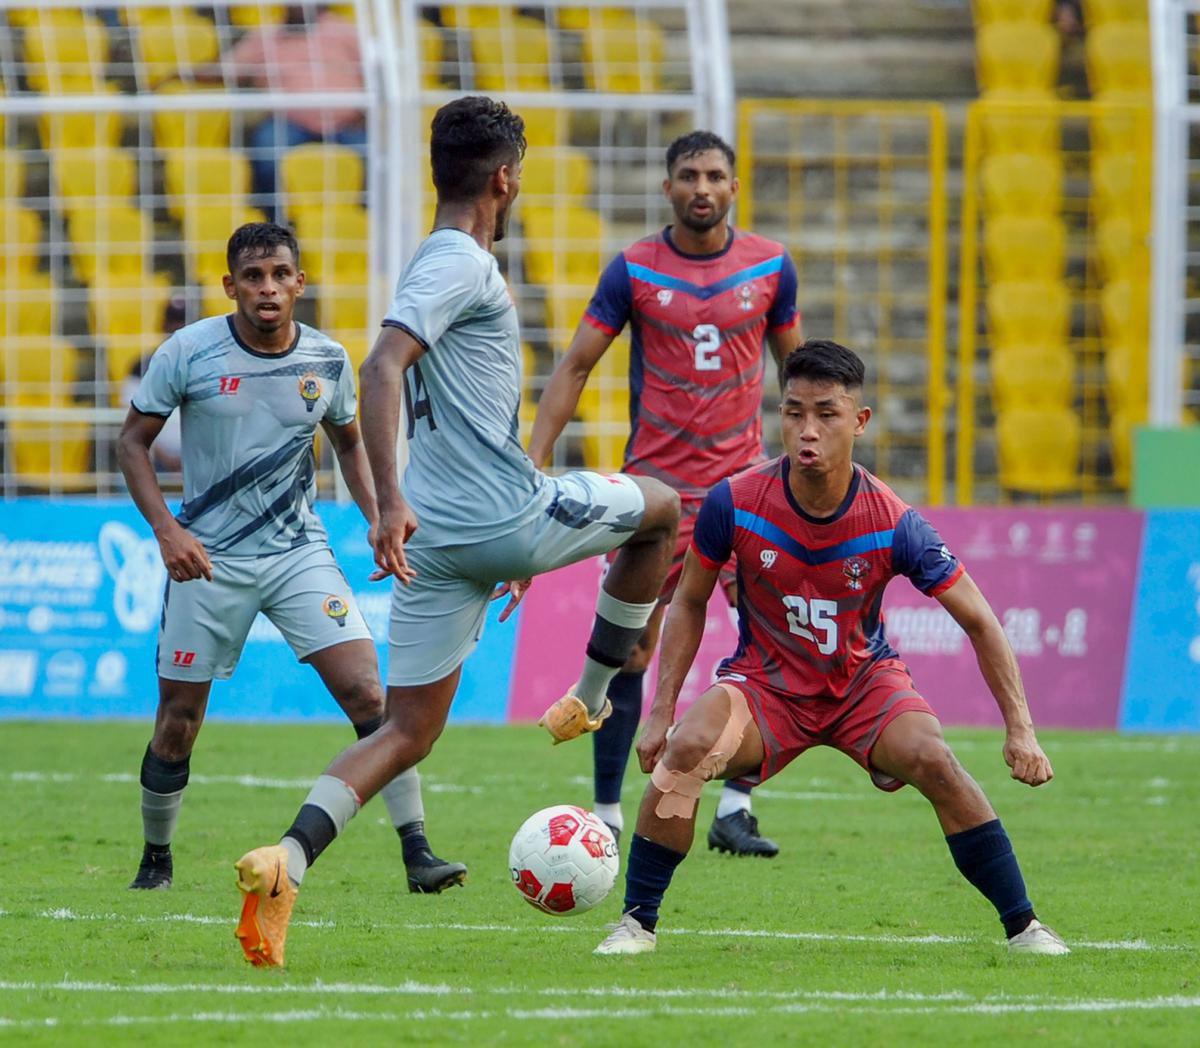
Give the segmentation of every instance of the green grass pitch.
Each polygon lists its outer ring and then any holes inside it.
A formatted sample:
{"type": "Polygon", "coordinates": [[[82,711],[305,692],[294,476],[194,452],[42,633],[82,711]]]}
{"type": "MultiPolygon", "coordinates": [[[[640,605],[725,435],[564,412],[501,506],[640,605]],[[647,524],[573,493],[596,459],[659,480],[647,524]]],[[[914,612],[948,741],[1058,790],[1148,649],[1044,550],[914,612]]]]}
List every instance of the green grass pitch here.
{"type": "MultiPolygon", "coordinates": [[[[430,837],[440,855],[469,863],[468,885],[433,898],[407,894],[397,838],[374,801],[312,870],[299,897],[284,971],[251,969],[232,938],[238,903],[231,863],[246,849],[279,838],[313,778],[351,734],[339,726],[206,725],[199,739],[175,846],[176,882],[168,892],[127,892],[140,852],[137,771],[149,724],[5,722],[0,734],[0,1042],[28,1045],[380,1044],[649,1045],[709,1044],[934,1045],[1195,1045],[1200,1021],[1200,738],[1046,732],[1043,741],[1058,775],[1049,786],[1033,791],[1009,780],[995,731],[950,732],[959,756],[987,791],[1010,832],[1039,914],[1073,945],[1067,958],[1010,957],[993,911],[956,873],[929,807],[912,789],[885,796],[847,758],[826,749],[807,754],[759,792],[755,806],[765,832],[782,845],[777,860],[736,859],[707,851],[703,839],[717,794],[711,786],[702,803],[697,846],[678,873],[664,908],[657,954],[599,959],[589,953],[619,914],[623,878],[600,908],[576,918],[550,918],[527,906],[510,885],[506,862],[509,837],[529,813],[550,803],[590,801],[590,743],[552,747],[534,727],[452,727],[423,768],[430,837]]],[[[630,818],[645,779],[631,770],[624,803],[630,818]]]]}

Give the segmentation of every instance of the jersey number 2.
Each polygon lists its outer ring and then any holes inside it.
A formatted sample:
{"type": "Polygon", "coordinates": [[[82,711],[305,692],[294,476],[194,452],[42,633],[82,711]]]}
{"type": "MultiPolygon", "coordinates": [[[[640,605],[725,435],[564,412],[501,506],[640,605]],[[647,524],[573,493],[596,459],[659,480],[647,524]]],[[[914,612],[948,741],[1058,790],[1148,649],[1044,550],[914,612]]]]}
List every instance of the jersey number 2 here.
{"type": "Polygon", "coordinates": [[[695,327],[691,335],[696,340],[695,351],[695,370],[702,371],[715,371],[720,370],[722,365],[719,353],[721,341],[721,333],[719,328],[712,324],[700,324],[695,327]]]}
{"type": "Polygon", "coordinates": [[[817,644],[818,650],[823,655],[832,654],[837,648],[838,638],[837,605],[835,601],[814,598],[810,602],[799,596],[784,596],[782,600],[787,610],[787,618],[790,632],[817,644]],[[820,640],[814,631],[821,634],[820,640]]]}
{"type": "Polygon", "coordinates": [[[404,374],[404,394],[407,420],[407,438],[412,439],[415,434],[417,420],[425,418],[430,430],[436,430],[437,426],[423,376],[418,361],[404,374]],[[411,375],[413,383],[413,390],[408,386],[411,375]]]}

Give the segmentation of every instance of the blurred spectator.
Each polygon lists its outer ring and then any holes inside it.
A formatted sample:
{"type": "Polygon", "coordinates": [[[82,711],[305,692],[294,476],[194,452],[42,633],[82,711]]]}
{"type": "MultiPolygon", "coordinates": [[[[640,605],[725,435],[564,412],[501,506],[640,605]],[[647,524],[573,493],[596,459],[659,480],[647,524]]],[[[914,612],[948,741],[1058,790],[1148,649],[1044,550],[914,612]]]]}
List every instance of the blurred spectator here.
{"type": "Polygon", "coordinates": [[[1084,15],[1081,0],[1058,0],[1055,4],[1053,18],[1054,25],[1064,37],[1080,36],[1084,35],[1084,15]]]}
{"type": "MultiPolygon", "coordinates": [[[[162,472],[179,473],[182,467],[181,454],[181,436],[180,413],[175,411],[167,420],[152,446],[152,459],[156,468],[162,472]]],[[[169,299],[164,311],[162,331],[165,338],[185,325],[186,319],[185,299],[179,294],[169,299]]],[[[128,406],[139,386],[150,358],[147,356],[135,361],[122,385],[121,394],[123,402],[128,406]]]]}
{"type": "MultiPolygon", "coordinates": [[[[363,90],[358,31],[352,22],[326,9],[326,5],[300,4],[288,6],[285,23],[249,31],[221,62],[225,70],[231,70],[239,84],[291,93],[363,90]]],[[[363,111],[356,109],[300,109],[274,114],[259,124],[251,134],[254,192],[267,195],[276,191],[276,153],[306,142],[325,140],[360,148],[366,147],[366,131],[363,111]]]]}

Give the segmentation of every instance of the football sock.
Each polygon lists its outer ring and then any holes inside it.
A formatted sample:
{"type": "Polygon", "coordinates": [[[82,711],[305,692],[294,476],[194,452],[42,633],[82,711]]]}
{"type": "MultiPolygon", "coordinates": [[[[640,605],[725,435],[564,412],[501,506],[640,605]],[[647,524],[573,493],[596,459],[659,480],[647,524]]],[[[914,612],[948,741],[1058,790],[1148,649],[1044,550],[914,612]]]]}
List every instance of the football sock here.
{"type": "Polygon", "coordinates": [[[145,841],[161,849],[169,846],[173,838],[181,805],[183,791],[188,781],[190,757],[177,761],[166,761],[154,754],[148,744],[141,766],[140,779],[142,790],[141,809],[145,841]]]}
{"type": "Polygon", "coordinates": [[[380,793],[392,824],[397,830],[414,822],[423,822],[424,814],[421,791],[420,776],[415,766],[403,772],[384,786],[380,793]]]}
{"type": "Polygon", "coordinates": [[[724,818],[744,809],[748,813],[751,809],[750,788],[744,785],[726,782],[721,792],[716,813],[716,818],[724,818]]]}
{"type": "Polygon", "coordinates": [[[403,858],[406,865],[410,865],[415,859],[421,857],[422,853],[431,854],[431,850],[424,831],[424,824],[423,819],[418,819],[396,827],[401,840],[403,852],[403,858]]]}
{"type": "Polygon", "coordinates": [[[374,733],[383,723],[383,716],[376,716],[368,720],[352,724],[356,737],[360,740],[374,733]]]}
{"type": "Polygon", "coordinates": [[[626,874],[626,889],[623,912],[631,914],[647,931],[654,931],[659,917],[659,907],[676,868],[686,856],[635,833],[632,838],[626,874]]]}
{"type": "Polygon", "coordinates": [[[593,716],[602,711],[609,684],[633,651],[658,601],[641,604],[622,601],[601,588],[597,599],[596,613],[583,667],[575,692],[593,716]]]}
{"type": "Polygon", "coordinates": [[[599,815],[599,805],[619,807],[623,780],[632,744],[637,731],[641,713],[644,672],[618,672],[609,685],[606,693],[614,710],[593,737],[594,781],[594,797],[599,815]]]}
{"type": "Polygon", "coordinates": [[[1023,878],[1009,839],[999,819],[994,819],[973,828],[946,836],[946,841],[956,865],[965,878],[991,902],[996,909],[1008,938],[1022,931],[1035,917],[1032,905],[1027,896],[1023,878]]]}
{"type": "Polygon", "coordinates": [[[341,831],[362,806],[356,794],[348,784],[333,776],[323,775],[318,778],[291,827],[286,831],[280,843],[288,852],[288,878],[298,887],[307,869],[341,831]]]}
{"type": "Polygon", "coordinates": [[[593,808],[594,812],[605,824],[621,831],[624,827],[623,814],[619,803],[606,804],[602,803],[596,803],[593,808]]]}

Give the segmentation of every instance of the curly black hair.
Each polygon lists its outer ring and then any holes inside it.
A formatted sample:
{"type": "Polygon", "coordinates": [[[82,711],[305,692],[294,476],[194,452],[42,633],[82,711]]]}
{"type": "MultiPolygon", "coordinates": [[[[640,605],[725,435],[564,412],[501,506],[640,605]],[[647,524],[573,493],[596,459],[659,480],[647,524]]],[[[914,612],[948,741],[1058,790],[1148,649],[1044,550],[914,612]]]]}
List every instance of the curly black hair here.
{"type": "Polygon", "coordinates": [[[682,158],[689,158],[711,150],[720,150],[728,161],[731,171],[735,170],[736,160],[734,149],[719,136],[711,131],[701,130],[694,130],[675,139],[669,146],[666,153],[666,164],[668,176],[672,173],[675,163],[682,158]]]}
{"type": "Polygon", "coordinates": [[[523,119],[502,102],[483,96],[467,96],[446,104],[437,111],[431,125],[431,159],[433,180],[441,201],[458,201],[474,199],[482,193],[491,174],[502,165],[515,165],[524,157],[526,146],[523,119]]]}
{"type": "Polygon", "coordinates": [[[271,255],[281,246],[288,247],[298,268],[300,260],[298,242],[293,232],[285,227],[269,222],[244,224],[234,231],[227,244],[227,264],[232,275],[235,271],[235,267],[243,254],[252,253],[251,257],[265,257],[271,255]]]}

